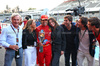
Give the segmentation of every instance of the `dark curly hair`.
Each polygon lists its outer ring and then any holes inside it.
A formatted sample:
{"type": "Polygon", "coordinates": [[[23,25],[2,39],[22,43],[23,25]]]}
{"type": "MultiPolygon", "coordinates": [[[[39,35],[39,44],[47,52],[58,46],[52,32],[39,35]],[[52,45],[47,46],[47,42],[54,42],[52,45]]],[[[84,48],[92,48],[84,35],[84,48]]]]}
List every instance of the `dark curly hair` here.
{"type": "Polygon", "coordinates": [[[87,27],[88,18],[86,17],[81,17],[78,19],[81,19],[81,23],[83,24],[86,29],[87,27]]]}
{"type": "Polygon", "coordinates": [[[95,26],[96,28],[100,28],[100,20],[96,17],[91,17],[87,20],[91,23],[91,26],[95,26]]]}

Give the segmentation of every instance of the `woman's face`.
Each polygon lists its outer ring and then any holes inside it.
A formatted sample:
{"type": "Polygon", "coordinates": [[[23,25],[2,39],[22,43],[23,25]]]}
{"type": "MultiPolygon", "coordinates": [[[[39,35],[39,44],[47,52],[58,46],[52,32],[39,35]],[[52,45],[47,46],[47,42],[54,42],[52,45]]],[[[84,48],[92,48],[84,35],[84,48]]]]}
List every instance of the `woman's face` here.
{"type": "Polygon", "coordinates": [[[51,20],[49,20],[49,22],[50,26],[54,27],[55,26],[55,22],[54,22],[51,20]]]}
{"type": "Polygon", "coordinates": [[[34,20],[33,21],[31,25],[32,28],[36,28],[36,24],[34,20]]]}

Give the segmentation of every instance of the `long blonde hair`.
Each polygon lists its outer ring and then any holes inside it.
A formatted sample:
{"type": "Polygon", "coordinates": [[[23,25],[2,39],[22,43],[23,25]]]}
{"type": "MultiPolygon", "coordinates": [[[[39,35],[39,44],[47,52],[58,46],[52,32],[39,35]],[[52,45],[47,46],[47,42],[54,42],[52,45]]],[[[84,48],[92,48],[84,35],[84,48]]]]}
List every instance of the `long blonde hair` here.
{"type": "Polygon", "coordinates": [[[35,20],[33,19],[29,19],[31,20],[28,20],[25,26],[25,30],[26,28],[31,34],[31,29],[32,29],[30,25],[32,25],[33,20],[35,23],[35,20]]]}

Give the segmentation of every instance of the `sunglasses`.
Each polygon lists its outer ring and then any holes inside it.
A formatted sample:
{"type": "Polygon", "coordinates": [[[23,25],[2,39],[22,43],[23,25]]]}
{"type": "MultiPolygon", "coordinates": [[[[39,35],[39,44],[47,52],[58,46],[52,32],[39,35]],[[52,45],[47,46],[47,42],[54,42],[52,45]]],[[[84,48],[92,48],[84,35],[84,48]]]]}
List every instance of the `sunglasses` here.
{"type": "Polygon", "coordinates": [[[65,20],[63,21],[67,21],[69,20],[65,20]]]}
{"type": "Polygon", "coordinates": [[[41,19],[41,21],[48,21],[48,19],[43,19],[45,20],[41,19]]]}

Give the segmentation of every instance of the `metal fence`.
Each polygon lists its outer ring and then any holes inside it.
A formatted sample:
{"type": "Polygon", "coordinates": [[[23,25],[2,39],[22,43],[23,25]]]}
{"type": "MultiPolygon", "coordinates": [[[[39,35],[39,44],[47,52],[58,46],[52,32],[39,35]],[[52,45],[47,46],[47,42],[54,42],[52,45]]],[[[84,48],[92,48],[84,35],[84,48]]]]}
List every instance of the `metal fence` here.
{"type": "MultiPolygon", "coordinates": [[[[83,13],[85,14],[80,14],[83,16],[88,18],[93,17],[98,17],[100,20],[100,11],[96,12],[88,12],[90,11],[83,13]]],[[[54,17],[57,21],[60,25],[64,20],[64,16],[66,16],[66,14],[61,15],[60,13],[59,15],[59,11],[57,15],[55,15],[51,14],[50,17],[54,17]]],[[[79,19],[79,16],[73,16],[73,22],[74,22],[79,19]]]]}

